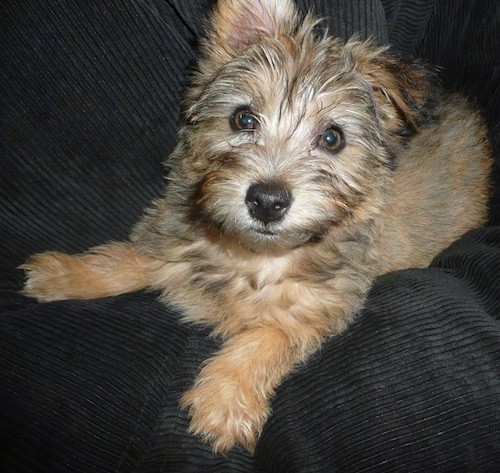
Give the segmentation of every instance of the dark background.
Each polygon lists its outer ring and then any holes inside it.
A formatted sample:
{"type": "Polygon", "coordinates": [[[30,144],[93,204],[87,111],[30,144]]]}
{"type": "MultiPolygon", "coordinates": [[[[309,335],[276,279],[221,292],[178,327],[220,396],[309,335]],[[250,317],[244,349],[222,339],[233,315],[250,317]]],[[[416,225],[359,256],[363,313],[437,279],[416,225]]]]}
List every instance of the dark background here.
{"type": "Polygon", "coordinates": [[[470,233],[437,258],[429,269],[403,271],[378,278],[365,309],[349,332],[333,340],[281,386],[254,458],[237,449],[225,456],[213,457],[208,446],[186,433],[188,418],[177,408],[180,395],[190,385],[201,364],[221,343],[206,332],[179,324],[177,314],[148,294],[133,294],[87,302],[71,301],[41,305],[19,295],[23,274],[15,268],[34,252],[51,249],[75,252],[114,239],[124,239],[150,199],[162,191],[164,170],[162,165],[175,143],[188,68],[194,59],[209,1],[129,0],[87,1],[65,0],[3,1],[0,6],[0,92],[1,114],[0,205],[0,463],[6,472],[171,472],[494,471],[500,463],[500,248],[499,94],[499,6],[495,0],[331,0],[301,2],[303,11],[312,5],[327,21],[331,32],[346,38],[355,33],[391,44],[396,52],[440,66],[444,87],[464,91],[475,100],[487,119],[496,156],[490,226],[470,233]]]}

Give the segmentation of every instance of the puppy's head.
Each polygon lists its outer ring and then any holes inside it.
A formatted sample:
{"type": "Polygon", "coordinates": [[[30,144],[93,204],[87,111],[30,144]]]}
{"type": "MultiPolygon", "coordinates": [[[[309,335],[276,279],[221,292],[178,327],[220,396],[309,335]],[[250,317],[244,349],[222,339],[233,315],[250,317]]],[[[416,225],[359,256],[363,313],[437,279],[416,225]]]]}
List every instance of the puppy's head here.
{"type": "Polygon", "coordinates": [[[287,0],[221,0],[214,11],[198,68],[188,95],[186,125],[181,134],[180,173],[191,198],[193,223],[216,228],[223,237],[229,238],[254,251],[281,251],[320,240],[334,227],[370,219],[382,206],[398,149],[421,126],[429,102],[431,85],[426,70],[395,60],[369,42],[343,42],[317,32],[317,21],[310,16],[301,21],[292,2],[287,0]]]}

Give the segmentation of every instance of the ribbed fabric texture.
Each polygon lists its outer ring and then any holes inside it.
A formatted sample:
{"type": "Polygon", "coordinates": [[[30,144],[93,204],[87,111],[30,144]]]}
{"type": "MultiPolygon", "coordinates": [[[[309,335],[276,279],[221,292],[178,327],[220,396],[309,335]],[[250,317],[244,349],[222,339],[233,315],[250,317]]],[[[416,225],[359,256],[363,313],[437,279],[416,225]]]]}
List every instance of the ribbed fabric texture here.
{"type": "MultiPolygon", "coordinates": [[[[273,414],[266,425],[254,457],[236,448],[226,456],[213,456],[209,446],[187,433],[189,419],[177,404],[204,362],[221,344],[205,331],[180,324],[178,313],[156,301],[153,294],[133,294],[101,300],[38,304],[18,294],[23,275],[14,268],[34,252],[51,249],[78,251],[109,240],[124,238],[150,199],[162,191],[164,170],[162,163],[175,144],[184,85],[210,1],[120,0],[32,0],[28,2],[2,1],[0,7],[0,102],[1,106],[0,213],[0,470],[11,473],[191,472],[314,473],[379,471],[494,472],[500,460],[500,226],[473,231],[437,257],[429,269],[401,271],[379,278],[355,324],[345,334],[329,341],[306,365],[298,368],[280,387],[273,402],[273,414]]],[[[308,0],[300,3],[303,11],[312,6],[318,15],[328,18],[328,30],[345,38],[355,33],[391,45],[404,56],[420,56],[443,69],[444,85],[466,90],[485,111],[498,158],[499,154],[498,2],[491,0],[458,1],[362,0],[308,0]]],[[[499,164],[496,160],[491,223],[500,223],[499,164]]]]}
{"type": "Polygon", "coordinates": [[[150,199],[159,193],[163,184],[164,170],[161,163],[174,147],[187,67],[195,56],[194,37],[172,5],[161,0],[150,2],[127,1],[97,2],[51,0],[36,2],[1,2],[0,44],[3,52],[1,90],[3,143],[5,152],[0,162],[2,223],[0,236],[2,243],[0,263],[5,270],[20,263],[30,251],[51,248],[78,252],[108,239],[123,239],[150,199]]]}
{"type": "Polygon", "coordinates": [[[378,44],[386,44],[388,41],[386,18],[379,0],[364,0],[360,1],[344,0],[305,0],[297,3],[301,12],[304,14],[312,10],[318,16],[325,19],[324,25],[328,27],[330,34],[341,37],[346,40],[355,34],[361,38],[373,38],[378,44]]]}

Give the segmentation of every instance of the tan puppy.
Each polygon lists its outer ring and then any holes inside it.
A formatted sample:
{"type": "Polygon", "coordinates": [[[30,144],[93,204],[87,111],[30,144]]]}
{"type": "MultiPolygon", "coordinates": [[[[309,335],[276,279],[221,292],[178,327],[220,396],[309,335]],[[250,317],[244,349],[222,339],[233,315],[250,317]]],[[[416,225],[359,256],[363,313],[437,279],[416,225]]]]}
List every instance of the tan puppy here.
{"type": "Polygon", "coordinates": [[[214,451],[226,451],[238,443],[251,451],[269,414],[269,399],[285,376],[330,337],[344,330],[362,306],[374,278],[388,271],[429,264],[432,258],[465,232],[484,223],[487,214],[488,178],[491,161],[484,124],[462,96],[441,94],[432,74],[421,66],[397,60],[369,42],[350,41],[346,44],[317,32],[317,22],[310,15],[301,21],[291,0],[219,0],[187,97],[185,124],[179,133],[179,142],[168,162],[172,169],[164,196],[153,202],[126,242],[113,242],[75,256],[52,252],[36,255],[22,267],[28,272],[24,293],[43,301],[97,298],[143,289],[160,290],[162,300],[181,308],[186,321],[209,325],[226,340],[221,350],[204,365],[192,389],[180,401],[191,415],[191,430],[213,444],[214,451]]]}

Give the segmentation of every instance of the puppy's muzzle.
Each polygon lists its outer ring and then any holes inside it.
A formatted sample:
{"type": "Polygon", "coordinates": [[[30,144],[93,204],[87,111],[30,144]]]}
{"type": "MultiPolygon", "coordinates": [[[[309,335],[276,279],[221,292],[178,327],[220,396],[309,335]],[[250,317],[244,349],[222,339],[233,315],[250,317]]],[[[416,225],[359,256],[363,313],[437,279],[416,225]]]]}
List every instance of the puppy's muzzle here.
{"type": "Polygon", "coordinates": [[[265,224],[281,220],[287,212],[291,205],[292,201],[292,192],[279,184],[261,182],[250,185],[245,200],[248,210],[251,216],[265,224]]]}

